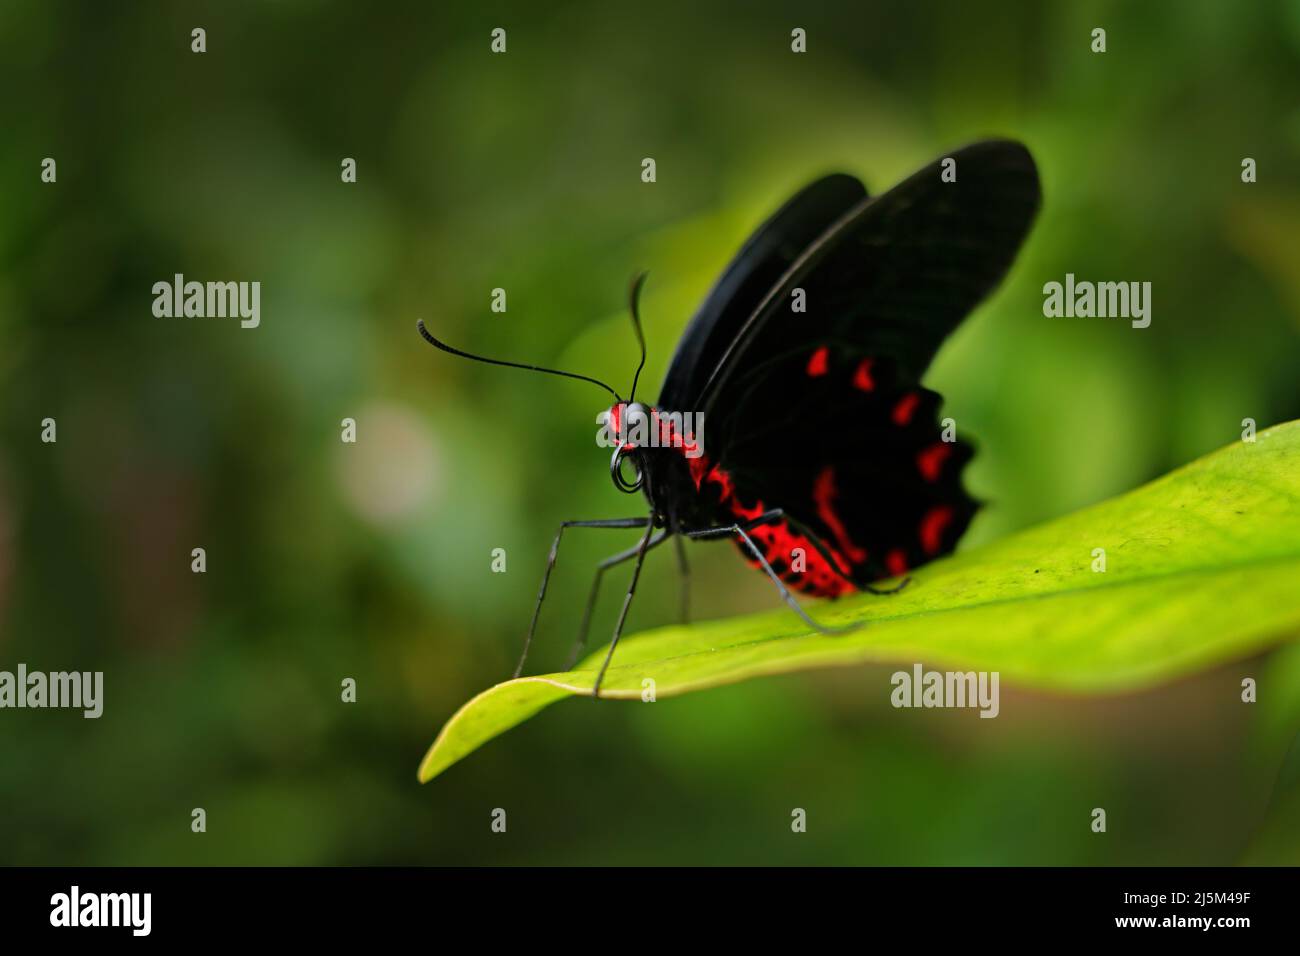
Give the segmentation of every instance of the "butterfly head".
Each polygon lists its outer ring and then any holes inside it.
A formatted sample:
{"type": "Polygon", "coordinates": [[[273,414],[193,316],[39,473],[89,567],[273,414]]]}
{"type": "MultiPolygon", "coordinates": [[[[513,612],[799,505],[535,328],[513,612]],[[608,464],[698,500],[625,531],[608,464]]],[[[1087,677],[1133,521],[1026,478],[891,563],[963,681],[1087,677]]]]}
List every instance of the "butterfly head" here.
{"type": "Polygon", "coordinates": [[[644,472],[642,459],[643,449],[654,445],[649,434],[653,424],[653,409],[643,403],[632,401],[619,401],[597,417],[614,450],[610,466],[611,478],[616,488],[627,493],[634,493],[641,489],[644,479],[644,472]]]}

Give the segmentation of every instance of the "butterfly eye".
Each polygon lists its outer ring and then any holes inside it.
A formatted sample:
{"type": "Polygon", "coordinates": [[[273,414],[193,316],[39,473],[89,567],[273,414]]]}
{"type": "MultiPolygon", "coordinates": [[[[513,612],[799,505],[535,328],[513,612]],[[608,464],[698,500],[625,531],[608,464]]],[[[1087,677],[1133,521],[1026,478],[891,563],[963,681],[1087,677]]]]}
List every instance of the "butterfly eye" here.
{"type": "Polygon", "coordinates": [[[643,481],[643,476],[638,455],[634,454],[628,457],[623,447],[618,447],[612,456],[610,469],[613,482],[618,489],[627,493],[633,493],[641,488],[643,481]],[[624,464],[629,460],[634,471],[634,479],[629,481],[624,472],[624,464]]]}

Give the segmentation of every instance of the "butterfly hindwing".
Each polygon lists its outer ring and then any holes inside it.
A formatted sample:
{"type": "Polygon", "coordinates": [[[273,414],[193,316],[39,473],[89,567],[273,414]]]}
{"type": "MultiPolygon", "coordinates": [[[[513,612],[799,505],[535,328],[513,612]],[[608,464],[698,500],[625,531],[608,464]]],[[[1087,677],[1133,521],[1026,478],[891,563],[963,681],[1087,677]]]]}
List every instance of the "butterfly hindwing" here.
{"type": "MultiPolygon", "coordinates": [[[[974,450],[939,421],[940,396],[904,377],[890,359],[823,345],[803,355],[790,354],[772,363],[767,370],[789,384],[786,394],[764,389],[748,397],[747,406],[755,412],[735,438],[730,454],[718,461],[734,485],[735,502],[779,508],[812,531],[832,552],[840,567],[858,586],[908,570],[953,550],[978,507],[962,486],[961,473],[974,450]]],[[[789,534],[754,531],[772,563],[791,563],[789,534]]],[[[787,579],[811,593],[838,594],[836,582],[790,574],[787,579]]]]}

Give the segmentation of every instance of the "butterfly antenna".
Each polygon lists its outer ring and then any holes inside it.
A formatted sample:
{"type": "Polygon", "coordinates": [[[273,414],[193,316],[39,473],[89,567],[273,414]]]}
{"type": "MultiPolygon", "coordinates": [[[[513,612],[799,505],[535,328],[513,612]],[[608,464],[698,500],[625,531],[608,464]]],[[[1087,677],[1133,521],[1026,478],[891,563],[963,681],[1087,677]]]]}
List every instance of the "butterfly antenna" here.
{"type": "Polygon", "coordinates": [[[629,294],[631,315],[635,332],[640,348],[640,362],[635,372],[628,403],[634,401],[639,376],[646,362],[646,343],[639,313],[639,300],[641,289],[649,273],[644,270],[634,278],[631,284],[629,294]]]}
{"type": "Polygon", "coordinates": [[[426,328],[422,320],[417,320],[417,327],[420,334],[427,342],[439,349],[454,355],[484,363],[550,374],[589,382],[602,388],[614,396],[616,401],[621,403],[622,399],[614,389],[599,380],[580,374],[539,366],[494,359],[472,354],[452,347],[434,337],[426,328]]]}

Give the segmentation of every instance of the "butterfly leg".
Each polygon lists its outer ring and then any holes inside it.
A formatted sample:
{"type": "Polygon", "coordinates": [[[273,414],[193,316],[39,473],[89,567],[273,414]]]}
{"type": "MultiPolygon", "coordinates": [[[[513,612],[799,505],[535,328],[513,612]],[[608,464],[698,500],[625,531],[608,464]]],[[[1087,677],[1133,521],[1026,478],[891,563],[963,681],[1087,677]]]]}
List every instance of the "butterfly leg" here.
{"type": "Polygon", "coordinates": [[[746,529],[781,518],[783,514],[778,509],[766,513],[751,521],[741,524],[684,532],[685,536],[694,539],[704,539],[735,535],[739,537],[746,548],[757,560],[777,589],[784,602],[809,626],[820,633],[831,634],[843,633],[856,630],[859,625],[849,625],[840,627],[823,625],[813,620],[803,609],[795,597],[791,594],[747,532],[746,529]]]}
{"type": "Polygon", "coordinates": [[[681,624],[689,623],[690,573],[685,548],[684,538],[680,535],[675,535],[675,542],[681,581],[681,597],[680,614],[681,624]]]}
{"type": "MultiPolygon", "coordinates": [[[[591,618],[598,594],[603,574],[608,569],[635,557],[639,550],[639,544],[603,560],[598,565],[581,622],[578,637],[565,668],[571,671],[581,656],[586,646],[591,618]]],[[[655,547],[668,537],[669,531],[662,531],[651,539],[646,549],[647,551],[655,547]]]]}
{"type": "Polygon", "coordinates": [[[685,547],[685,540],[679,533],[681,529],[675,513],[669,510],[668,523],[669,532],[675,536],[675,544],[681,584],[680,609],[680,620],[683,625],[689,622],[690,574],[685,547]]]}
{"type": "Polygon", "coordinates": [[[518,678],[522,672],[533,638],[551,573],[557,560],[558,550],[564,530],[571,527],[627,529],[652,526],[649,517],[642,518],[602,519],[579,521],[566,521],[562,523],[556,535],[549,553],[546,567],[539,590],[538,597],[523,647],[519,662],[512,677],[518,678]]]}
{"type": "Polygon", "coordinates": [[[621,634],[640,574],[646,552],[652,537],[653,524],[647,524],[646,530],[638,546],[632,575],[622,608],[606,655],[593,687],[592,696],[598,698],[600,688],[621,634]]]}

